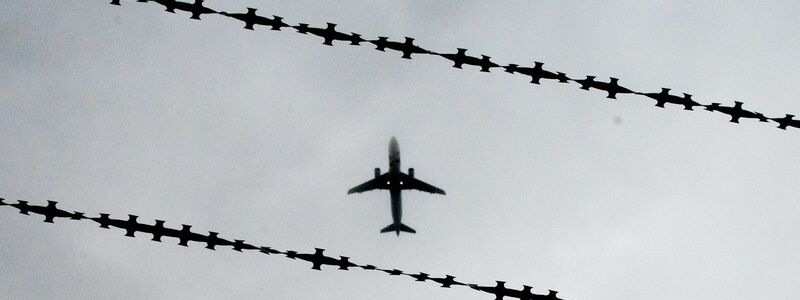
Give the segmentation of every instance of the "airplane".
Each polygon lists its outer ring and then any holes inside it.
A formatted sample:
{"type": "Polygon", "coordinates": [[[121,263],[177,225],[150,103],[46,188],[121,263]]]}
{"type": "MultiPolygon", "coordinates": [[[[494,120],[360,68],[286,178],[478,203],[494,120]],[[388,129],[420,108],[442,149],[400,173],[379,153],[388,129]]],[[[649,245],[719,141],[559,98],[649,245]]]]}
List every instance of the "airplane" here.
{"type": "Polygon", "coordinates": [[[454,62],[453,67],[461,69],[463,64],[473,65],[481,67],[481,72],[489,72],[489,69],[493,67],[499,67],[499,65],[495,63],[490,61],[490,57],[482,54],[482,58],[468,56],[464,53],[468,50],[463,48],[458,48],[457,53],[453,54],[438,54],[438,55],[454,62]]]}
{"type": "Polygon", "coordinates": [[[257,15],[256,16],[256,12],[257,8],[247,8],[247,13],[234,13],[220,12],[220,14],[229,17],[245,22],[245,29],[254,30],[254,25],[270,26],[272,30],[279,30],[283,27],[289,27],[289,25],[283,22],[281,17],[273,15],[273,19],[257,15]]]}
{"type": "Polygon", "coordinates": [[[419,180],[414,177],[414,168],[408,168],[408,174],[403,173],[400,168],[400,154],[398,142],[394,136],[390,139],[389,152],[389,171],[381,175],[380,168],[374,168],[374,174],[375,178],[350,189],[347,194],[364,192],[377,189],[384,189],[390,191],[393,223],[387,226],[379,232],[384,233],[394,231],[398,237],[401,231],[411,233],[416,233],[416,231],[401,222],[402,212],[402,205],[401,194],[402,190],[414,189],[430,193],[446,195],[445,191],[419,180]]]}
{"type": "Polygon", "coordinates": [[[510,64],[504,67],[506,73],[517,73],[530,76],[531,78],[531,83],[540,84],[540,79],[552,79],[557,80],[562,83],[566,83],[571,79],[567,77],[565,73],[559,72],[555,73],[542,69],[543,63],[539,62],[535,62],[535,66],[533,68],[527,67],[520,67],[516,64],[510,64]]]}
{"type": "Polygon", "coordinates": [[[583,80],[574,80],[582,85],[580,89],[587,90],[593,88],[606,91],[608,94],[607,98],[616,99],[616,94],[621,93],[633,93],[633,91],[624,87],[618,86],[618,79],[610,76],[610,82],[607,83],[595,81],[596,76],[587,76],[587,78],[583,80]]]}
{"type": "Polygon", "coordinates": [[[752,118],[759,119],[760,122],[768,122],[768,118],[767,118],[762,114],[757,112],[753,112],[742,109],[742,102],[734,101],[735,105],[732,107],[721,106],[720,103],[712,103],[711,105],[705,106],[707,110],[712,112],[717,111],[731,116],[730,122],[739,123],[739,118],[752,118]]]}
{"type": "Polygon", "coordinates": [[[636,94],[642,95],[648,97],[657,101],[656,106],[663,108],[665,103],[671,103],[681,105],[683,105],[685,110],[693,110],[692,108],[695,106],[703,106],[696,102],[691,99],[692,95],[685,93],[683,97],[679,97],[674,95],[669,94],[670,88],[662,88],[661,93],[641,93],[637,92],[636,94]]]}
{"type": "Polygon", "coordinates": [[[373,40],[369,41],[377,46],[375,50],[384,51],[388,48],[394,50],[403,52],[402,58],[411,59],[411,54],[419,53],[422,54],[435,54],[430,51],[413,44],[414,38],[406,37],[404,43],[397,42],[393,41],[389,41],[387,37],[381,37],[377,40],[373,40]]]}
{"type": "Polygon", "coordinates": [[[787,126],[796,127],[796,128],[800,128],[800,120],[795,120],[793,119],[795,115],[789,114],[785,114],[787,115],[783,118],[772,118],[770,119],[779,123],[778,129],[779,128],[785,130],[786,130],[787,126]]]}
{"type": "Polygon", "coordinates": [[[335,30],[336,24],[332,23],[327,23],[326,29],[311,27],[307,24],[301,23],[297,26],[292,26],[298,30],[298,33],[305,34],[310,33],[325,38],[323,44],[331,46],[334,40],[349,41],[351,45],[360,45],[360,42],[366,41],[365,39],[361,38],[360,34],[352,33],[349,35],[335,30]]]}

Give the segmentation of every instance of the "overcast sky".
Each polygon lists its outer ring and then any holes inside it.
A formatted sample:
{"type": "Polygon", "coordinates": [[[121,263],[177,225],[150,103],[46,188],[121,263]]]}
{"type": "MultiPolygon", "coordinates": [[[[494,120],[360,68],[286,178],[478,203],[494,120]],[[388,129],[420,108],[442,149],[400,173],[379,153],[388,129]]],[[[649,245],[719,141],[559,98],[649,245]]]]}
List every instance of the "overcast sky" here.
{"type": "MultiPolygon", "coordinates": [[[[648,98],[626,95],[610,101],[603,92],[579,90],[576,83],[531,85],[524,76],[451,68],[451,62],[431,55],[402,60],[399,53],[375,51],[373,45],[325,47],[319,37],[265,29],[243,30],[244,23],[215,14],[192,21],[187,13],[169,14],[160,5],[123,1],[121,8],[98,1],[7,1],[0,14],[0,197],[39,204],[55,199],[63,209],[140,216],[140,222],[164,219],[169,227],[192,224],[193,228],[276,248],[309,251],[321,246],[327,254],[351,256],[354,262],[436,275],[451,274],[463,281],[489,285],[504,279],[512,289],[529,283],[537,294],[556,289],[564,299],[795,299],[800,280],[800,186],[796,181],[800,133],[747,119],[733,125],[725,115],[671,106],[661,110],[648,98]],[[417,177],[447,191],[447,196],[404,192],[404,223],[418,230],[416,235],[379,234],[391,220],[388,192],[346,195],[346,190],[372,177],[374,167],[388,168],[387,148],[391,135],[398,138],[404,168],[415,167],[417,177]]],[[[702,103],[744,101],[744,107],[775,117],[800,112],[796,82],[800,76],[800,4],[796,1],[421,1],[206,1],[206,6],[235,13],[255,6],[261,15],[281,15],[289,24],[337,22],[337,30],[400,40],[407,35],[429,50],[447,53],[466,47],[470,55],[486,54],[500,64],[532,65],[534,60],[579,79],[587,75],[620,77],[622,85],[650,93],[667,86],[702,103]]],[[[133,299],[257,297],[271,299],[487,299],[492,296],[461,287],[449,289],[370,271],[311,271],[308,264],[264,255],[179,247],[172,238],[161,244],[124,237],[121,230],[102,230],[90,221],[44,224],[39,217],[24,217],[8,207],[0,211],[0,299],[100,298],[133,299]]]]}

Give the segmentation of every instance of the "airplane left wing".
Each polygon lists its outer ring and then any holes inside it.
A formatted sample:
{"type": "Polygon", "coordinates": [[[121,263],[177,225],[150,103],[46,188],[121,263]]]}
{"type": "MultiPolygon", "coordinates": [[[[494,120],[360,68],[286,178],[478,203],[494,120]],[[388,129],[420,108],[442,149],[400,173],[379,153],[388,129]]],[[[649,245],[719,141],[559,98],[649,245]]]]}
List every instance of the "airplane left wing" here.
{"type": "Polygon", "coordinates": [[[446,195],[445,191],[415,178],[406,174],[403,174],[403,182],[404,180],[403,188],[404,190],[409,189],[413,189],[430,193],[435,194],[439,194],[446,195]]]}
{"type": "Polygon", "coordinates": [[[356,193],[360,193],[372,190],[377,189],[385,188],[385,185],[380,184],[386,181],[386,174],[379,176],[352,188],[348,192],[348,194],[356,193]]]}

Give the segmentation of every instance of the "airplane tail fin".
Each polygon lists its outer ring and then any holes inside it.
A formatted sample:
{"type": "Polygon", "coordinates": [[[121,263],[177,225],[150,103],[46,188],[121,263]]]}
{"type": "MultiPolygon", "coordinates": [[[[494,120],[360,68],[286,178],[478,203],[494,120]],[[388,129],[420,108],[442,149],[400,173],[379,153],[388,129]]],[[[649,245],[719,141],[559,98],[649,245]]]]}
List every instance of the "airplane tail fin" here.
{"type": "Polygon", "coordinates": [[[406,225],[401,223],[399,226],[395,224],[391,224],[387,226],[380,231],[382,233],[391,232],[395,232],[399,234],[400,231],[405,232],[412,233],[416,233],[416,231],[412,228],[406,225]]]}

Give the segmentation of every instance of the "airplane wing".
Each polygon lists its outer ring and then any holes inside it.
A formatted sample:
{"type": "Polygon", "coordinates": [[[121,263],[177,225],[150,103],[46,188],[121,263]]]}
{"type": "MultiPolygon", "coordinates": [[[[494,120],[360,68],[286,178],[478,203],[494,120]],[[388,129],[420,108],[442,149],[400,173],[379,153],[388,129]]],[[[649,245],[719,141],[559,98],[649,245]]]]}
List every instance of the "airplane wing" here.
{"type": "Polygon", "coordinates": [[[403,189],[413,189],[430,193],[446,195],[445,191],[415,178],[406,174],[403,174],[403,179],[404,183],[403,185],[403,189]]]}
{"type": "Polygon", "coordinates": [[[348,192],[348,194],[356,193],[360,193],[376,189],[380,189],[385,188],[385,185],[387,174],[384,174],[379,176],[352,188],[348,192]]]}

